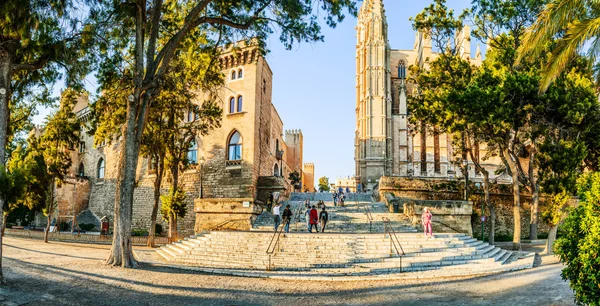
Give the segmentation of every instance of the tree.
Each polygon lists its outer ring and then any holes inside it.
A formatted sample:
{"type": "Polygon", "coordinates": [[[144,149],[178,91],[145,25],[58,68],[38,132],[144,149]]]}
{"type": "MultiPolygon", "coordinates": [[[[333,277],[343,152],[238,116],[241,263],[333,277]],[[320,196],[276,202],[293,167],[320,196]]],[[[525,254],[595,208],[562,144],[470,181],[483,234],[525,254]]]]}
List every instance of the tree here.
{"type": "Polygon", "coordinates": [[[536,177],[537,173],[533,163],[529,161],[527,170],[522,167],[521,158],[527,158],[531,161],[535,158],[537,134],[530,124],[532,106],[537,105],[540,98],[534,90],[539,78],[535,64],[531,63],[523,67],[515,67],[516,51],[523,43],[522,38],[527,28],[535,19],[545,0],[505,1],[475,0],[471,12],[475,25],[474,36],[489,43],[488,53],[481,72],[482,76],[480,79],[486,86],[474,92],[497,92],[495,96],[487,95],[496,103],[489,104],[490,108],[485,110],[483,121],[490,129],[486,133],[486,144],[497,151],[512,179],[513,189],[513,208],[514,222],[513,245],[515,249],[520,249],[521,231],[520,211],[521,205],[520,193],[523,186],[528,187],[532,195],[532,210],[530,226],[530,233],[537,237],[537,217],[539,198],[539,187],[536,177]],[[525,143],[532,144],[526,147],[525,143]]]}
{"type": "Polygon", "coordinates": [[[594,63],[600,43],[598,39],[600,28],[600,11],[594,1],[586,0],[551,0],[543,9],[535,22],[528,30],[523,39],[523,43],[519,49],[519,61],[524,60],[528,57],[538,58],[543,54],[546,46],[558,37],[555,48],[544,67],[540,84],[540,90],[545,91],[548,87],[564,70],[572,59],[582,50],[588,50],[586,56],[594,63]]]}
{"type": "MultiPolygon", "coordinates": [[[[49,91],[45,84],[52,84],[58,77],[60,68],[67,68],[67,84],[76,85],[79,76],[85,74],[85,68],[90,66],[79,60],[83,45],[82,32],[77,27],[81,25],[70,14],[72,10],[72,1],[5,0],[0,3],[0,11],[2,15],[0,19],[0,165],[4,166],[6,162],[6,148],[13,128],[20,125],[10,122],[12,116],[10,110],[19,109],[14,106],[18,103],[25,103],[27,97],[33,101],[47,101],[49,91]]],[[[0,215],[3,215],[4,201],[0,195],[0,215]]],[[[1,271],[1,251],[0,254],[0,282],[4,282],[1,271]]],[[[0,235],[0,250],[2,245],[2,239],[0,235]]],[[[32,108],[28,108],[31,114],[32,108]]]]}
{"type": "Polygon", "coordinates": [[[2,226],[0,229],[0,235],[3,236],[6,225],[6,218],[9,212],[16,208],[19,200],[25,192],[25,188],[27,185],[26,180],[26,176],[23,169],[19,168],[13,169],[8,169],[5,167],[0,165],[0,197],[1,195],[5,205],[2,216],[0,215],[2,226]]]}
{"type": "Polygon", "coordinates": [[[81,124],[73,110],[78,98],[79,93],[71,89],[68,89],[62,92],[61,97],[60,107],[58,111],[49,117],[40,138],[40,144],[38,148],[42,150],[47,172],[50,178],[48,197],[44,211],[44,215],[47,216],[47,224],[44,236],[44,242],[48,243],[48,235],[50,230],[51,218],[56,207],[55,198],[55,190],[56,186],[62,184],[65,176],[71,166],[70,148],[74,148],[79,141],[79,135],[81,124]]]}
{"type": "MultiPolygon", "coordinates": [[[[172,66],[166,74],[164,83],[150,110],[148,123],[142,136],[141,152],[150,158],[149,162],[154,168],[155,173],[154,184],[154,204],[151,216],[151,224],[149,230],[148,247],[154,247],[155,228],[160,199],[162,182],[166,167],[170,169],[173,186],[177,186],[179,169],[185,169],[189,163],[186,159],[188,150],[196,135],[205,135],[211,130],[220,126],[222,111],[215,102],[216,94],[212,91],[223,83],[216,65],[211,65],[216,55],[206,56],[202,49],[192,47],[202,37],[193,37],[185,41],[184,46],[177,51],[178,57],[172,62],[172,66]],[[204,91],[206,99],[200,107],[195,102],[198,98],[197,91],[204,91]]],[[[113,116],[112,112],[107,112],[100,106],[95,108],[97,114],[105,118],[113,116]]],[[[169,238],[173,232],[173,225],[176,232],[176,223],[169,221],[169,238]]],[[[115,105],[116,109],[123,105],[115,105]]],[[[171,192],[171,198],[176,196],[171,192]]]]}
{"type": "Polygon", "coordinates": [[[570,287],[574,290],[576,303],[584,305],[600,305],[600,288],[597,283],[600,272],[597,255],[600,251],[598,241],[600,234],[600,217],[597,212],[600,204],[600,172],[591,172],[581,177],[577,183],[579,199],[579,205],[571,210],[563,225],[564,233],[556,242],[555,249],[561,260],[566,266],[561,273],[562,279],[570,281],[570,287]]]}
{"type": "Polygon", "coordinates": [[[318,188],[319,192],[325,192],[330,191],[330,188],[329,181],[328,177],[322,176],[324,177],[319,178],[318,183],[318,188]]]}
{"type": "Polygon", "coordinates": [[[163,215],[163,218],[169,220],[169,236],[170,240],[177,239],[178,235],[177,226],[177,222],[178,218],[184,218],[187,211],[186,198],[185,192],[181,189],[176,187],[172,187],[168,194],[164,196],[160,196],[163,204],[161,211],[163,215]]]}
{"type": "Polygon", "coordinates": [[[280,38],[288,49],[297,41],[322,41],[318,19],[321,13],[314,8],[325,11],[324,17],[329,27],[344,19],[345,9],[356,15],[356,5],[354,0],[312,0],[300,2],[295,1],[251,0],[234,1],[230,0],[177,1],[167,0],[138,0],[129,2],[99,2],[90,9],[95,22],[94,29],[100,32],[98,44],[101,57],[100,82],[106,81],[128,62],[133,63],[128,74],[134,82],[126,99],[125,123],[122,130],[122,140],[115,201],[115,228],[111,250],[107,263],[131,268],[137,265],[132,253],[130,232],[131,228],[133,193],[141,140],[150,107],[158,94],[160,85],[181,42],[194,31],[211,33],[205,46],[213,46],[235,41],[239,37],[256,37],[259,43],[264,46],[264,40],[276,25],[280,30],[280,38]],[[129,58],[125,50],[133,50],[133,56],[129,58]]]}
{"type": "Polygon", "coordinates": [[[294,190],[302,189],[301,188],[301,178],[300,174],[296,171],[292,171],[294,172],[290,173],[288,179],[289,179],[294,190]]]}

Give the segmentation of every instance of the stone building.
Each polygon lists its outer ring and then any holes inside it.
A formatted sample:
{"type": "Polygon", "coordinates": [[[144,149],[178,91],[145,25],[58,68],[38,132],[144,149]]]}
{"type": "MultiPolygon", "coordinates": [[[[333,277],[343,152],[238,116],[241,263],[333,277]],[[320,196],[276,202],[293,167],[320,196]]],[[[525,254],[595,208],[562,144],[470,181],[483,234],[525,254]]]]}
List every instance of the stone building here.
{"type": "MultiPolygon", "coordinates": [[[[407,93],[412,90],[411,85],[406,83],[409,65],[416,65],[427,70],[428,64],[439,55],[432,51],[431,39],[421,33],[417,33],[412,50],[397,50],[390,47],[388,40],[388,31],[383,0],[364,0],[358,16],[356,55],[356,108],[355,159],[357,181],[368,189],[373,188],[382,176],[392,176],[426,178],[452,178],[460,174],[462,176],[460,165],[454,164],[456,152],[452,145],[450,135],[430,132],[436,128],[416,130],[409,125],[407,105],[407,93]]],[[[480,65],[483,60],[478,46],[475,56],[471,56],[470,28],[466,26],[459,34],[457,38],[461,55],[475,65],[480,65]]],[[[481,161],[492,175],[501,163],[498,158],[481,161]]],[[[486,156],[485,145],[481,144],[475,158],[486,156]]],[[[480,177],[473,166],[469,166],[469,176],[475,178],[480,177]]]]}
{"type": "MultiPolygon", "coordinates": [[[[239,43],[234,47],[222,48],[219,63],[226,78],[225,84],[220,91],[219,103],[223,111],[221,126],[205,136],[197,136],[186,155],[191,167],[180,175],[180,182],[187,196],[187,213],[185,218],[178,223],[180,233],[188,234],[217,226],[248,228],[261,211],[269,193],[277,193],[284,197],[293,190],[287,178],[290,173],[302,166],[302,134],[300,130],[287,131],[284,137],[283,122],[272,102],[272,71],[256,46],[239,43]]],[[[63,211],[84,216],[79,222],[90,222],[99,225],[99,218],[106,216],[113,220],[117,171],[120,141],[94,146],[93,136],[83,131],[79,147],[72,151],[73,164],[70,177],[81,184],[65,184],[56,192],[60,202],[68,203],[75,193],[83,195],[76,205],[63,204],[63,211]]],[[[148,157],[140,157],[138,167],[138,181],[134,196],[133,219],[133,229],[148,229],[153,203],[153,184],[155,174],[148,157]]],[[[85,122],[91,115],[85,98],[73,109],[85,122]]],[[[163,182],[163,193],[169,189],[171,181],[167,172],[163,182]]],[[[193,120],[194,113],[182,114],[188,120],[193,120]]]]}
{"type": "Polygon", "coordinates": [[[314,192],[316,192],[315,185],[314,164],[312,163],[304,163],[303,166],[304,179],[303,180],[303,191],[314,192]]]}

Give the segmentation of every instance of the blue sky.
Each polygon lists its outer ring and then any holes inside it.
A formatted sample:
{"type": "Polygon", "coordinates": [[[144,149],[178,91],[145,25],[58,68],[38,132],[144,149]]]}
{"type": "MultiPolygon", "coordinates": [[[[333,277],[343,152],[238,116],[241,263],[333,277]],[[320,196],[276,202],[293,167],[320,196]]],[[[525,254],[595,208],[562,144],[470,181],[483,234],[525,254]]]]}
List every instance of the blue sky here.
{"type": "MultiPolygon", "coordinates": [[[[356,41],[355,34],[356,18],[352,17],[347,19],[334,29],[324,28],[325,42],[310,44],[305,43],[297,46],[291,51],[286,51],[274,35],[269,42],[270,54],[266,57],[274,74],[273,81],[273,101],[284,123],[284,129],[301,129],[304,137],[304,161],[315,163],[315,185],[318,177],[327,176],[331,182],[338,176],[354,176],[355,89],[355,49],[356,41]]],[[[412,49],[414,41],[414,32],[408,18],[417,14],[433,1],[418,1],[384,0],[387,19],[390,45],[392,49],[412,49]]],[[[470,0],[447,0],[447,6],[454,9],[457,16],[464,8],[470,7],[470,0]]]]}
{"type": "MultiPolygon", "coordinates": [[[[273,101],[284,123],[284,129],[301,129],[304,136],[304,162],[313,162],[315,166],[315,181],[322,176],[328,176],[332,182],[337,177],[354,176],[355,91],[355,32],[356,18],[348,17],[333,30],[323,25],[324,42],[310,44],[304,43],[297,45],[290,51],[285,50],[275,33],[267,43],[271,52],[267,55],[267,60],[273,72],[273,101]]],[[[418,1],[384,0],[388,24],[389,40],[392,49],[412,49],[415,34],[408,18],[417,14],[433,1],[418,1]]],[[[456,16],[465,8],[470,7],[470,0],[447,0],[447,6],[455,10],[456,16]]],[[[41,123],[49,110],[41,110],[39,115],[34,118],[34,123],[41,123]]],[[[88,79],[88,90],[95,93],[93,76],[88,79]]],[[[62,88],[58,84],[54,90],[58,94],[62,88]]]]}

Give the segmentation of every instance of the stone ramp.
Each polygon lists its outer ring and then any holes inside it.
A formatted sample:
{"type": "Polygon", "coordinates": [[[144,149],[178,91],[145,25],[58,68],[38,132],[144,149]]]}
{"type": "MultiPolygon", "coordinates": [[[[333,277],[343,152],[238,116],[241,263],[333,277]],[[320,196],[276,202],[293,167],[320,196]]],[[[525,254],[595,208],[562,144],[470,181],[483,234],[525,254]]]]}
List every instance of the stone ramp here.
{"type": "Polygon", "coordinates": [[[401,258],[391,249],[389,237],[379,234],[345,234],[323,233],[316,234],[294,233],[282,235],[273,255],[266,254],[266,250],[273,236],[273,232],[209,232],[187,238],[177,243],[164,246],[157,251],[165,260],[167,264],[208,272],[235,275],[278,278],[347,280],[354,279],[411,278],[421,278],[445,276],[460,276],[486,274],[530,268],[533,266],[534,256],[528,253],[506,251],[462,234],[436,234],[435,238],[425,239],[421,234],[403,233],[397,235],[405,254],[401,258]]]}
{"type": "MultiPolygon", "coordinates": [[[[295,192],[291,194],[289,200],[292,201],[302,201],[309,200],[312,202],[324,201],[327,202],[333,202],[333,195],[331,192],[301,193],[295,192]]],[[[346,200],[357,201],[355,200],[366,202],[372,202],[372,197],[370,193],[346,193],[346,200]]]]}
{"type": "MultiPolygon", "coordinates": [[[[384,229],[383,218],[388,218],[395,231],[400,232],[417,232],[416,228],[412,226],[410,219],[402,214],[389,213],[386,206],[382,203],[372,203],[369,198],[369,201],[352,201],[346,200],[344,207],[334,206],[333,200],[324,202],[329,215],[329,220],[326,227],[326,232],[345,233],[363,233],[378,232],[383,233],[384,229]],[[368,209],[370,214],[366,214],[368,209]]],[[[289,203],[293,213],[293,217],[290,226],[291,232],[308,232],[308,227],[306,223],[305,207],[304,200],[291,200],[284,203],[282,208],[289,203]]],[[[271,212],[265,211],[254,221],[253,230],[266,231],[274,231],[274,219],[271,212]]],[[[310,201],[311,205],[317,205],[316,201],[310,201]]]]}

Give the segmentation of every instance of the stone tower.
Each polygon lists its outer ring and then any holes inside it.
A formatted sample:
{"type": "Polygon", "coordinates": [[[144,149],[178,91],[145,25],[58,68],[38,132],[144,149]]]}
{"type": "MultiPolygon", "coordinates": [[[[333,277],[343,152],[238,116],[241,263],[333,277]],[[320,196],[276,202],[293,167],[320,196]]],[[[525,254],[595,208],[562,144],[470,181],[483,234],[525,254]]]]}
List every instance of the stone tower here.
{"type": "Polygon", "coordinates": [[[296,171],[300,174],[302,174],[303,156],[303,135],[301,130],[285,130],[285,138],[284,140],[287,146],[288,150],[286,154],[286,162],[290,168],[292,172],[296,171]]]}
{"type": "Polygon", "coordinates": [[[387,24],[382,0],[365,0],[359,12],[357,29],[356,62],[356,114],[355,151],[356,173],[357,179],[365,186],[370,189],[378,182],[380,177],[386,175],[391,175],[392,159],[392,103],[390,77],[390,49],[387,37],[387,24]]]}
{"type": "Polygon", "coordinates": [[[314,168],[314,164],[312,163],[305,163],[303,166],[303,191],[305,189],[311,192],[315,192],[315,183],[314,168]]]}

